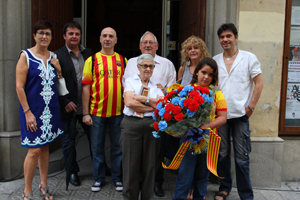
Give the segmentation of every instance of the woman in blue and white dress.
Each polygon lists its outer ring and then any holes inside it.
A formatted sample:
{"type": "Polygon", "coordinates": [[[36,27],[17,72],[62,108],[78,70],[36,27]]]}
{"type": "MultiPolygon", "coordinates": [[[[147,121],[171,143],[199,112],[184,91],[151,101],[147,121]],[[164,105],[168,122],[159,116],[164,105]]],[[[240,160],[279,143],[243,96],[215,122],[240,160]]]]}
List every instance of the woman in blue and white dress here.
{"type": "Polygon", "coordinates": [[[33,36],[36,42],[35,46],[20,53],[20,57],[16,67],[16,89],[20,104],[19,119],[20,117],[21,143],[22,147],[29,148],[24,163],[24,168],[25,188],[21,197],[26,200],[32,199],[32,183],[36,168],[37,162],[39,165],[39,169],[41,181],[39,185],[40,194],[45,200],[54,199],[49,193],[47,182],[47,178],[49,162],[49,144],[63,133],[60,115],[59,103],[58,98],[56,84],[57,79],[62,78],[60,65],[54,54],[47,49],[52,39],[53,27],[51,23],[42,19],[36,23],[33,29],[33,36]]]}

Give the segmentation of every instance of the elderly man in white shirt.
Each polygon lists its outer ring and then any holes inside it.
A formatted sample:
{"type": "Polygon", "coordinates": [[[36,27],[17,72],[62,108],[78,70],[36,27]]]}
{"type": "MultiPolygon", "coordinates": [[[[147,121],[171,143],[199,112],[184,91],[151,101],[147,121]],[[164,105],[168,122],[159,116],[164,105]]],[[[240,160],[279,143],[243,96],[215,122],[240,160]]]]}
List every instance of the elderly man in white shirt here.
{"type": "MultiPolygon", "coordinates": [[[[160,56],[156,55],[157,50],[159,45],[157,39],[153,33],[146,31],[143,35],[140,40],[140,44],[139,46],[142,54],[149,54],[153,56],[155,62],[155,66],[151,80],[156,83],[157,87],[161,89],[164,94],[166,93],[166,89],[174,83],[176,82],[176,71],[173,63],[169,60],[160,56]]],[[[155,186],[154,190],[156,195],[160,197],[164,196],[164,189],[163,191],[162,186],[164,179],[164,172],[161,163],[164,158],[164,153],[166,134],[161,134],[161,147],[156,168],[156,177],[155,186]]],[[[139,57],[135,57],[128,60],[124,74],[123,79],[123,86],[126,79],[135,75],[133,74],[139,74],[139,71],[137,67],[137,58],[139,57]]]]}
{"type": "Polygon", "coordinates": [[[218,169],[218,174],[225,179],[220,179],[221,184],[219,188],[219,192],[216,194],[215,199],[220,200],[224,200],[229,194],[232,188],[231,167],[231,157],[230,153],[231,149],[230,131],[232,133],[233,145],[235,162],[237,189],[241,200],[253,200],[253,192],[250,178],[249,161],[249,155],[251,151],[251,145],[249,125],[249,118],[252,114],[259,99],[263,86],[260,63],[255,55],[249,52],[238,49],[236,45],[238,38],[237,30],[234,24],[230,23],[221,25],[218,31],[219,40],[224,52],[213,57],[216,61],[218,65],[219,75],[219,82],[218,84],[223,93],[227,103],[227,123],[219,127],[219,135],[222,139],[221,142],[218,169]],[[255,86],[253,87],[253,82],[255,86]]]}

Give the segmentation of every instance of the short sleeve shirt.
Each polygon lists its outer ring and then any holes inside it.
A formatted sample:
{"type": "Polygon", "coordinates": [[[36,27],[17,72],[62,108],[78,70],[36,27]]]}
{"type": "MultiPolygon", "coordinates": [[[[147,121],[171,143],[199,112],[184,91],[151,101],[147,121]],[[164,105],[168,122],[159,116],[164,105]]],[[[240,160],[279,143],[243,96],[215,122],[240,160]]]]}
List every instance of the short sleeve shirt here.
{"type": "Polygon", "coordinates": [[[260,63],[255,55],[247,51],[239,50],[238,54],[233,64],[229,73],[227,71],[223,58],[223,53],[217,55],[212,58],[217,62],[219,75],[218,76],[218,84],[223,93],[227,103],[227,119],[238,118],[245,115],[245,109],[249,104],[252,97],[253,83],[253,78],[262,73],[260,63]]]}
{"type": "Polygon", "coordinates": [[[106,55],[99,52],[95,54],[95,61],[93,69],[92,66],[92,57],[89,57],[86,61],[84,66],[83,73],[82,84],[87,84],[91,85],[90,98],[90,114],[101,117],[108,117],[121,115],[124,107],[123,99],[122,95],[123,91],[122,80],[125,65],[124,61],[127,62],[126,58],[124,59],[121,54],[115,53],[111,55],[106,55]]]}

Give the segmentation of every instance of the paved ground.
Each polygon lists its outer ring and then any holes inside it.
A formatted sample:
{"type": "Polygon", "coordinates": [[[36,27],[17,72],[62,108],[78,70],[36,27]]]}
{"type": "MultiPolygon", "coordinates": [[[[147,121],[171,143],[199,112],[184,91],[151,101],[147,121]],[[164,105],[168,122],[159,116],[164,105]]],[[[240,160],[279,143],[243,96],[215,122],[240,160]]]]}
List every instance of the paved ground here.
{"type": "MultiPolygon", "coordinates": [[[[106,177],[106,185],[102,188],[100,192],[91,192],[90,188],[94,182],[92,178],[92,165],[87,146],[86,137],[82,137],[77,144],[77,156],[81,171],[79,173],[82,185],[78,187],[73,187],[71,184],[68,191],[65,190],[66,186],[65,181],[65,172],[63,171],[55,173],[49,175],[48,182],[50,189],[56,200],[97,200],[95,199],[104,200],[122,200],[122,196],[120,192],[116,192],[110,177],[106,177]]],[[[254,188],[254,195],[256,200],[300,200],[300,182],[282,182],[281,187],[279,188],[254,188]]],[[[0,182],[0,200],[22,200],[21,196],[24,186],[24,179],[22,178],[17,180],[8,182],[0,182]]],[[[165,177],[165,181],[163,187],[165,190],[165,197],[159,198],[154,195],[152,199],[170,200],[173,197],[176,180],[176,175],[166,170],[165,177]]],[[[206,198],[208,200],[213,200],[213,196],[218,189],[218,185],[216,184],[209,183],[206,198]]],[[[38,190],[39,176],[36,175],[33,182],[34,194],[34,199],[40,199],[38,190]]],[[[239,198],[236,188],[234,188],[226,200],[238,200],[239,198]]]]}

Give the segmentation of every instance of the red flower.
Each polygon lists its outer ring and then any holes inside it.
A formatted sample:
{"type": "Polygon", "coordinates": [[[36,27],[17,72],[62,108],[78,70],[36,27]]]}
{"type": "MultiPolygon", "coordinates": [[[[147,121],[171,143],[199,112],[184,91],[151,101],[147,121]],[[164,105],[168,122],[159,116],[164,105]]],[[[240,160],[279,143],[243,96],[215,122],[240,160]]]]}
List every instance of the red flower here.
{"type": "Polygon", "coordinates": [[[155,121],[153,125],[154,125],[154,128],[157,132],[159,129],[159,127],[157,122],[155,121]]]}
{"type": "Polygon", "coordinates": [[[155,117],[157,117],[158,119],[159,115],[158,112],[159,114],[159,110],[157,109],[155,109],[154,113],[155,117]]]}
{"type": "Polygon", "coordinates": [[[167,104],[165,108],[166,112],[170,112],[172,110],[173,106],[173,104],[169,103],[171,104],[167,104]]]}
{"type": "Polygon", "coordinates": [[[168,93],[165,97],[169,99],[169,98],[173,97],[171,96],[177,92],[174,90],[172,90],[172,91],[168,93]]]}
{"type": "Polygon", "coordinates": [[[193,90],[193,91],[190,92],[189,95],[191,97],[199,96],[200,95],[198,91],[193,90]]]}
{"type": "Polygon", "coordinates": [[[170,121],[171,119],[171,114],[170,114],[167,112],[165,112],[163,116],[165,120],[166,121],[170,121]]]}
{"type": "Polygon", "coordinates": [[[181,121],[183,118],[183,113],[180,112],[180,113],[174,116],[175,120],[177,121],[181,121]]]}
{"type": "Polygon", "coordinates": [[[181,87],[177,89],[177,93],[178,93],[185,87],[181,87]]]}
{"type": "Polygon", "coordinates": [[[195,101],[193,101],[189,104],[188,109],[193,112],[194,112],[198,110],[198,106],[199,104],[195,101]]]}
{"type": "Polygon", "coordinates": [[[196,96],[192,99],[195,101],[200,105],[204,102],[204,100],[202,96],[196,96]]]}
{"type": "Polygon", "coordinates": [[[181,112],[181,110],[180,106],[174,106],[172,109],[172,114],[175,115],[176,115],[181,112]]]}
{"type": "Polygon", "coordinates": [[[189,107],[188,106],[192,100],[193,99],[187,98],[189,99],[185,99],[183,104],[185,107],[189,107]]]}
{"type": "Polygon", "coordinates": [[[199,87],[201,88],[200,91],[202,94],[209,94],[209,90],[208,89],[204,87],[199,87]]]}

